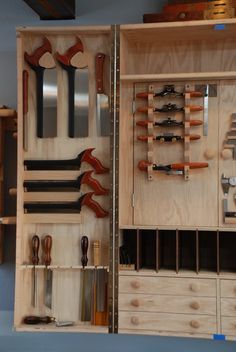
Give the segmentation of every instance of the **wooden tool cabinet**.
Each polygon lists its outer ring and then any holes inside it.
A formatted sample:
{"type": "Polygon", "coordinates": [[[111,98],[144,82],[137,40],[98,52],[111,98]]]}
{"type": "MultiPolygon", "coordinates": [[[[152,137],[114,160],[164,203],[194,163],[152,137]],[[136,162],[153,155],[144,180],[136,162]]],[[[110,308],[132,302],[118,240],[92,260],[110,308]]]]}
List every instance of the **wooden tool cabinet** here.
{"type": "MultiPolygon", "coordinates": [[[[236,163],[231,149],[224,153],[224,143],[231,128],[232,114],[236,112],[236,64],[235,60],[236,40],[236,19],[177,23],[125,25],[116,28],[116,42],[111,27],[26,28],[18,31],[19,103],[18,112],[22,111],[22,88],[21,75],[24,68],[23,54],[25,50],[32,51],[43,35],[48,37],[56,50],[65,50],[78,34],[90,56],[90,117],[91,131],[89,138],[72,140],[66,137],[64,72],[58,70],[59,84],[62,88],[58,106],[58,138],[51,140],[35,139],[35,101],[32,77],[29,100],[29,151],[23,153],[22,140],[22,118],[19,112],[18,168],[18,205],[15,325],[17,330],[63,331],[51,324],[32,327],[21,325],[24,314],[52,315],[61,320],[76,320],[76,325],[68,331],[108,331],[105,327],[93,326],[79,321],[80,259],[79,241],[83,233],[88,234],[89,239],[101,239],[103,250],[103,265],[110,268],[109,332],[113,332],[201,337],[235,339],[236,333],[236,306],[235,217],[224,218],[221,174],[231,177],[236,175],[236,163]],[[110,185],[111,206],[107,197],[103,197],[105,207],[110,209],[110,230],[109,219],[97,219],[84,208],[79,216],[56,218],[49,225],[46,217],[23,214],[23,200],[31,195],[25,194],[22,185],[24,178],[35,178],[35,172],[24,171],[23,160],[28,158],[67,158],[84,148],[96,146],[95,154],[106,164],[110,158],[111,182],[105,176],[101,176],[101,183],[110,185]],[[203,126],[178,128],[173,131],[185,136],[184,142],[161,143],[154,141],[142,142],[137,140],[137,135],[167,132],[171,130],[159,128],[147,129],[136,125],[136,121],[154,118],[150,108],[147,113],[136,112],[140,106],[159,106],[165,103],[204,105],[204,97],[194,98],[153,98],[149,93],[149,100],[135,98],[138,92],[161,91],[165,84],[174,84],[177,91],[209,85],[213,91],[209,96],[208,119],[208,134],[203,136],[203,126]],[[51,233],[54,241],[52,253],[54,274],[53,289],[54,304],[52,313],[46,310],[39,295],[39,305],[35,311],[30,305],[31,271],[28,242],[34,233],[40,234],[51,233]],[[110,142],[111,152],[109,157],[109,138],[96,137],[93,118],[95,95],[93,58],[97,51],[102,51],[111,56],[111,112],[112,134],[110,142]],[[192,170],[185,169],[185,175],[167,175],[162,172],[140,171],[137,166],[140,159],[166,165],[183,161],[208,162],[208,168],[192,170]],[[129,251],[130,258],[128,263],[119,265],[119,248],[123,244],[129,251]],[[189,132],[200,134],[200,140],[189,142],[189,132]]],[[[187,117],[203,120],[205,111],[190,113],[185,108],[185,113],[172,114],[178,121],[187,117]]],[[[230,186],[227,198],[228,211],[235,212],[234,188],[230,186]]],[[[156,114],[155,120],[161,120],[169,116],[156,114]]],[[[43,276],[43,267],[39,266],[37,270],[43,276]]]]}

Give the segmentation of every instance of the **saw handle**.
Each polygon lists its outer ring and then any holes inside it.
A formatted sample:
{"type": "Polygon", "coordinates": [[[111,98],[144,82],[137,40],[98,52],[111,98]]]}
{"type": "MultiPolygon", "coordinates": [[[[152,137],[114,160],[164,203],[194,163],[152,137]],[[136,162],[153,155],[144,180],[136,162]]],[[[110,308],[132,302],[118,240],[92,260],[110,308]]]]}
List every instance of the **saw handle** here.
{"type": "Polygon", "coordinates": [[[80,198],[82,198],[81,205],[85,205],[95,212],[97,218],[101,218],[106,217],[109,213],[102,208],[100,204],[93,199],[92,198],[94,192],[91,192],[87,193],[80,198]]]}
{"type": "Polygon", "coordinates": [[[42,317],[36,316],[26,316],[23,321],[24,321],[25,324],[30,325],[34,325],[43,323],[44,324],[48,324],[55,321],[55,318],[47,316],[42,317]]]}
{"type": "Polygon", "coordinates": [[[95,61],[95,65],[96,79],[96,83],[97,93],[99,94],[103,94],[104,92],[103,72],[104,68],[105,54],[101,53],[98,53],[96,56],[95,61]]]}
{"type": "Polygon", "coordinates": [[[96,148],[90,148],[83,151],[83,152],[79,154],[78,158],[81,158],[81,162],[83,161],[88,163],[94,168],[95,172],[95,173],[100,174],[109,172],[109,168],[104,167],[100,161],[95,157],[92,155],[92,151],[96,148]]]}
{"type": "Polygon", "coordinates": [[[38,257],[40,242],[39,237],[36,235],[35,234],[32,238],[32,264],[34,265],[38,265],[39,263],[39,255],[38,257]]]}
{"type": "Polygon", "coordinates": [[[57,51],[56,56],[57,61],[61,63],[63,65],[67,66],[71,66],[71,60],[73,56],[79,52],[84,52],[84,49],[83,44],[79,37],[77,37],[76,40],[77,40],[76,44],[72,46],[68,49],[64,55],[59,54],[57,51]]]}
{"type": "Polygon", "coordinates": [[[52,241],[52,237],[50,235],[46,235],[43,240],[44,257],[44,263],[47,267],[48,266],[51,264],[51,255],[52,241]]]}
{"type": "Polygon", "coordinates": [[[83,173],[83,174],[79,176],[77,180],[78,180],[79,185],[83,184],[87,184],[89,186],[94,190],[94,194],[99,195],[105,195],[109,193],[109,190],[102,187],[101,185],[96,179],[92,178],[91,174],[93,173],[93,170],[89,171],[87,171],[83,173]]]}
{"type": "Polygon", "coordinates": [[[81,239],[81,244],[82,256],[81,261],[83,268],[86,266],[87,266],[88,260],[87,254],[88,250],[88,247],[89,243],[88,238],[87,236],[83,236],[81,239]]]}
{"type": "Polygon", "coordinates": [[[32,67],[33,66],[40,66],[39,63],[40,58],[47,52],[52,53],[52,48],[51,44],[47,38],[45,36],[43,39],[43,45],[39,47],[34,51],[32,55],[29,55],[26,51],[24,54],[25,61],[32,67]]]}

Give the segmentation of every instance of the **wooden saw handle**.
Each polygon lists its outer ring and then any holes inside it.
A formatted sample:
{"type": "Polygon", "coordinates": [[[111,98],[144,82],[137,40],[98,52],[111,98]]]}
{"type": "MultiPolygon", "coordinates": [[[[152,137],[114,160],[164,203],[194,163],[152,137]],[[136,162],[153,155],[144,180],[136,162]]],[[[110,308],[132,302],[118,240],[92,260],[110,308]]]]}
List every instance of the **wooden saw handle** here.
{"type": "Polygon", "coordinates": [[[58,61],[63,65],[67,66],[71,66],[71,60],[73,56],[79,52],[84,52],[84,49],[83,44],[79,37],[77,37],[76,40],[77,40],[75,45],[72,46],[68,49],[64,55],[59,54],[57,51],[56,56],[57,61],[58,61]]]}
{"type": "Polygon", "coordinates": [[[34,66],[35,67],[40,66],[39,63],[40,58],[47,52],[52,53],[52,48],[51,44],[47,38],[45,36],[43,39],[43,45],[39,47],[34,51],[32,55],[29,55],[26,51],[24,55],[25,60],[30,66],[34,66]]]}

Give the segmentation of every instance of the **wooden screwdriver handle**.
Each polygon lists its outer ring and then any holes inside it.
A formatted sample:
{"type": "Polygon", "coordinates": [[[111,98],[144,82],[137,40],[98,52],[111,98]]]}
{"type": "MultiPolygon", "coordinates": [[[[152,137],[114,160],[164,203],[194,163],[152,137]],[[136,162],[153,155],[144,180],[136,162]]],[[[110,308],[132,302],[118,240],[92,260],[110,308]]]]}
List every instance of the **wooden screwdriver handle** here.
{"type": "Polygon", "coordinates": [[[39,255],[38,257],[40,242],[39,237],[36,235],[35,234],[32,238],[32,264],[34,265],[38,265],[39,263],[39,255]]]}
{"type": "Polygon", "coordinates": [[[82,254],[81,261],[83,268],[86,266],[87,266],[88,260],[87,254],[88,250],[88,247],[89,243],[88,238],[87,236],[83,236],[81,239],[81,246],[82,254]]]}
{"type": "Polygon", "coordinates": [[[48,266],[51,264],[51,255],[52,241],[52,237],[50,235],[46,235],[43,240],[44,259],[44,263],[47,267],[48,266]]]}

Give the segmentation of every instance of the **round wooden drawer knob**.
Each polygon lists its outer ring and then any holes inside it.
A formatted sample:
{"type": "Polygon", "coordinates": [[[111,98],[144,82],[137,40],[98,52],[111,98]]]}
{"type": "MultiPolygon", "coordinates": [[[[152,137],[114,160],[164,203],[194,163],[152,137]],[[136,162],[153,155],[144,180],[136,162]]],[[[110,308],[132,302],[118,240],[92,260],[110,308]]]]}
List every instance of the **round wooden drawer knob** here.
{"type": "Polygon", "coordinates": [[[131,318],[131,323],[134,325],[139,325],[140,322],[138,317],[134,316],[132,317],[131,318]]]}
{"type": "Polygon", "coordinates": [[[198,329],[200,327],[200,323],[198,321],[194,320],[193,320],[191,321],[190,322],[190,326],[193,328],[198,329]]]}
{"type": "Polygon", "coordinates": [[[136,289],[140,288],[140,282],[136,281],[132,281],[131,284],[132,288],[136,289]]]}
{"type": "Polygon", "coordinates": [[[190,303],[190,307],[195,310],[198,310],[200,308],[200,304],[197,302],[195,301],[190,303]]]}
{"type": "Polygon", "coordinates": [[[198,292],[200,288],[199,285],[196,284],[196,283],[192,283],[189,285],[189,289],[194,292],[198,292]]]}
{"type": "Polygon", "coordinates": [[[139,307],[140,305],[140,301],[137,299],[132,299],[131,301],[131,305],[135,307],[139,307]]]}

